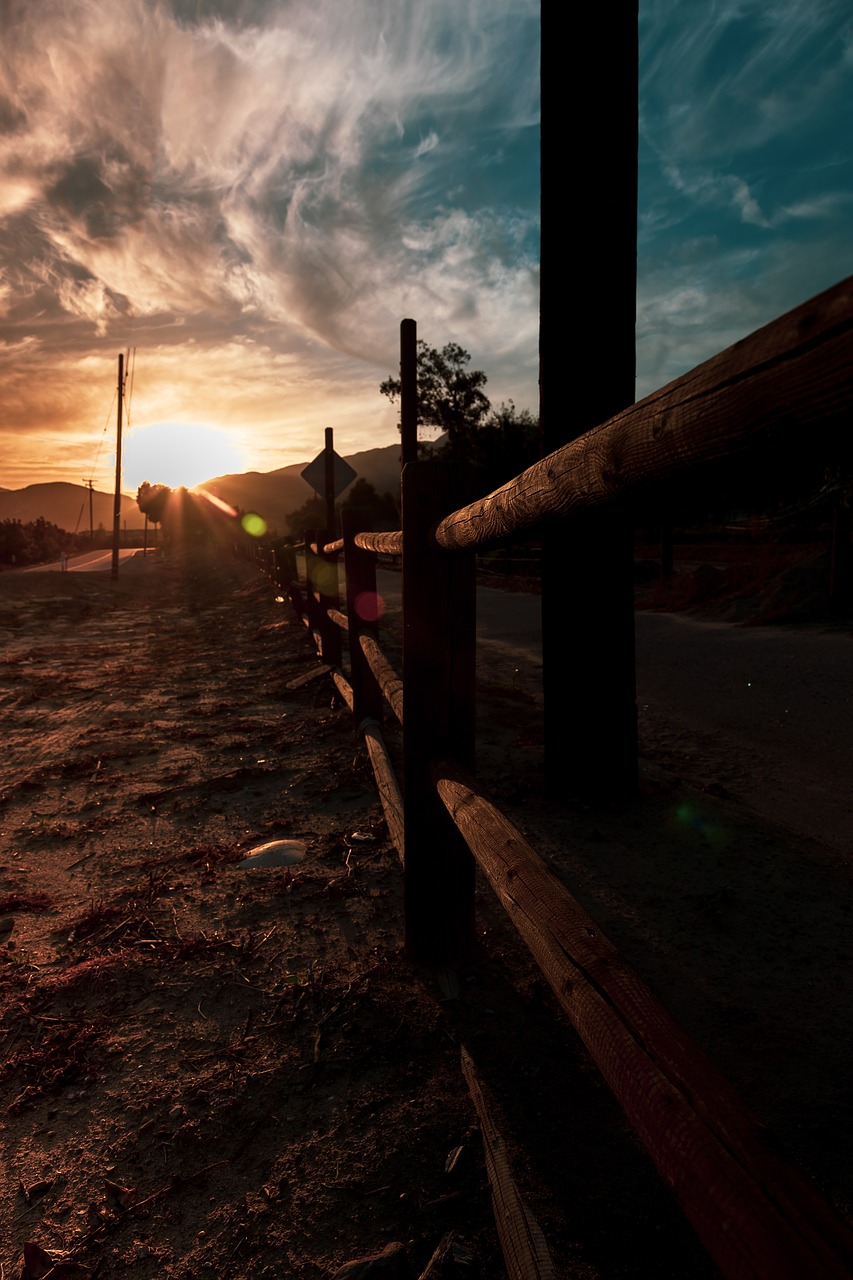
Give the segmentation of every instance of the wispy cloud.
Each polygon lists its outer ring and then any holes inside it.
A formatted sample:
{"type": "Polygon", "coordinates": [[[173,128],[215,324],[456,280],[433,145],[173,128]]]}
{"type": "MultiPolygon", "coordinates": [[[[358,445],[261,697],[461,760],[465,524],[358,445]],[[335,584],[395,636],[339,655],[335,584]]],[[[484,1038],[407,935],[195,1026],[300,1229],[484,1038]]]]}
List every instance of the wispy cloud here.
{"type": "Polygon", "coordinates": [[[848,140],[853,108],[853,15],[844,0],[815,4],[802,0],[722,0],[710,6],[685,6],[677,0],[643,0],[640,7],[641,107],[638,329],[638,393],[645,393],[853,271],[851,224],[853,159],[848,140]]]}
{"type": "MultiPolygon", "coordinates": [[[[534,389],[537,237],[538,13],[532,0],[482,0],[467,6],[354,0],[259,4],[119,0],[107,9],[94,0],[58,0],[20,9],[5,31],[0,70],[0,206],[5,330],[10,339],[33,337],[42,358],[62,362],[131,342],[141,347],[140,380],[166,370],[191,339],[198,353],[243,352],[256,349],[318,366],[346,357],[350,388],[377,382],[394,363],[398,320],[411,312],[435,342],[464,341],[505,393],[525,403],[534,389]]],[[[65,395],[29,403],[28,430],[60,406],[80,425],[65,395]]],[[[214,360],[221,382],[236,375],[231,361],[214,360]]],[[[231,390],[222,387],[210,400],[227,405],[231,390]]],[[[58,380],[75,386],[73,366],[58,380]]],[[[271,424],[257,415],[259,439],[271,424]]],[[[255,397],[246,412],[262,413],[255,397]]],[[[289,438],[282,451],[303,446],[289,438]]]]}

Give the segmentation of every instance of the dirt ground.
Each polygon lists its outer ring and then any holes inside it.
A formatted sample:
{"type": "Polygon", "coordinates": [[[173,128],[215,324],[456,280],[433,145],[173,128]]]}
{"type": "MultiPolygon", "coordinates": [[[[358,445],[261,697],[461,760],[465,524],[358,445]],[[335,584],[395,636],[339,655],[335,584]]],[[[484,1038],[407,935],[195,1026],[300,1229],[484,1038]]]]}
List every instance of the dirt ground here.
{"type": "MultiPolygon", "coordinates": [[[[134,561],[114,587],[102,574],[0,575],[0,687],[5,745],[0,791],[0,988],[3,1106],[0,1116],[0,1279],[18,1280],[27,1242],[72,1265],[51,1275],[324,1280],[346,1263],[402,1241],[412,1277],[420,1276],[443,1239],[456,1247],[440,1276],[504,1277],[475,1115],[460,1067],[460,1045],[470,1050],[526,1200],[547,1238],[557,1275],[606,1280],[650,1273],[679,1280],[716,1275],[486,887],[480,889],[477,945],[465,966],[444,978],[411,967],[402,953],[402,878],[363,751],[326,678],[286,688],[316,663],[304,629],[266,581],[245,565],[194,558],[134,561]],[[251,849],[274,839],[302,842],[305,858],[289,867],[241,867],[251,849]]],[[[549,805],[543,797],[535,672],[494,661],[479,674],[480,774],[504,809],[844,1216],[853,1211],[849,867],[838,855],[751,815],[697,747],[678,753],[660,723],[643,725],[642,795],[620,811],[549,805]]],[[[26,1276],[46,1276],[48,1264],[30,1249],[26,1276]]]]}

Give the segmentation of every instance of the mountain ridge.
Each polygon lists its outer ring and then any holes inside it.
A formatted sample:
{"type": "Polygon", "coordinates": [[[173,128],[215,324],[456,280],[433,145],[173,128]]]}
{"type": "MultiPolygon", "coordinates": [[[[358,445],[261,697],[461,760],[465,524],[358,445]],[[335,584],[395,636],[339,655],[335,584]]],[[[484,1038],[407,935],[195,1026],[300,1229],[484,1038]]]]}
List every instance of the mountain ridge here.
{"type": "MultiPolygon", "coordinates": [[[[0,488],[0,520],[17,520],[25,524],[41,518],[70,532],[89,532],[89,491],[87,486],[59,481],[32,484],[17,490],[0,488]]],[[[112,530],[114,511],[114,495],[92,490],[92,511],[95,530],[102,525],[105,529],[112,530]]],[[[122,495],[121,504],[121,521],[132,527],[142,527],[144,519],[137,506],[135,499],[122,495]]]]}
{"type": "MultiPolygon", "coordinates": [[[[301,477],[301,471],[308,465],[307,461],[264,472],[233,473],[211,478],[193,486],[194,490],[204,490],[243,510],[257,511],[272,526],[284,531],[287,515],[304,504],[315,492],[301,477]]],[[[32,484],[16,490],[0,487],[0,520],[14,519],[26,523],[42,518],[70,532],[89,530],[89,489],[84,485],[56,481],[32,484]]],[[[360,478],[372,484],[380,494],[390,492],[395,498],[399,496],[400,444],[394,443],[348,455],[346,460],[360,478]]],[[[96,489],[92,493],[94,527],[112,528],[114,496],[96,489]]],[[[123,494],[121,501],[121,519],[130,527],[142,527],[144,520],[134,498],[123,494]]]]}

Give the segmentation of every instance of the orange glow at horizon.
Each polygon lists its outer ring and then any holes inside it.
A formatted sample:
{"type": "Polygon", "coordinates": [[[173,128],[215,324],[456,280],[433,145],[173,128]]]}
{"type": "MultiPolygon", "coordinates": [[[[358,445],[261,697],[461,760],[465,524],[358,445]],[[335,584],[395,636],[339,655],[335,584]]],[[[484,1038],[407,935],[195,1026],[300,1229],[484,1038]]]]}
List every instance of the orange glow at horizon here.
{"type": "Polygon", "coordinates": [[[214,476],[244,470],[245,460],[239,446],[225,430],[200,424],[158,423],[148,426],[135,428],[128,434],[123,451],[123,489],[134,492],[143,482],[166,485],[172,488],[185,487],[190,488],[214,476]]]}

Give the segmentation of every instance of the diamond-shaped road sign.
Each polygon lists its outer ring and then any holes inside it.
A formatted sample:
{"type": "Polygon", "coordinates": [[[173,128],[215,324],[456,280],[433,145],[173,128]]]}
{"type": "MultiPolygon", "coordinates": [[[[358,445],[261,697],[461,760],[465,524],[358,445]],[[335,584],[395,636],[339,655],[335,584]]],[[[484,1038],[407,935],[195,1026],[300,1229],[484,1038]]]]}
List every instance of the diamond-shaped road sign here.
{"type": "MultiPolygon", "coordinates": [[[[326,451],[322,450],[301,472],[301,476],[315,491],[321,497],[325,496],[326,474],[326,451]]],[[[332,449],[333,461],[333,474],[334,496],[338,497],[357,476],[357,472],[340,456],[332,449]]]]}

